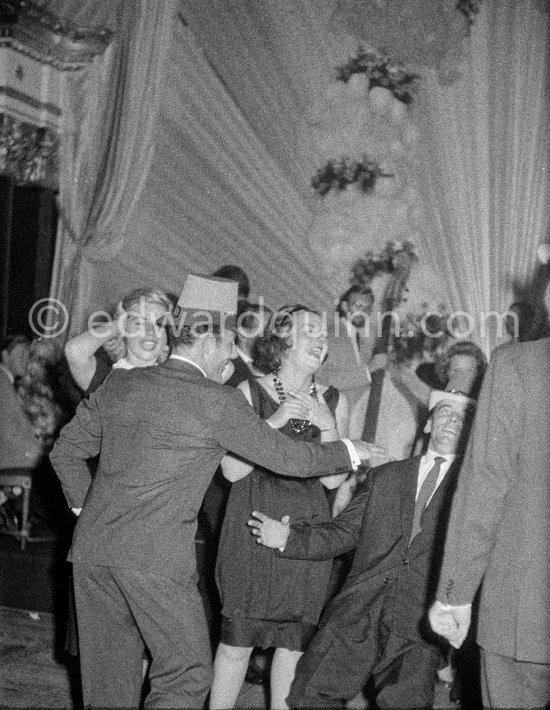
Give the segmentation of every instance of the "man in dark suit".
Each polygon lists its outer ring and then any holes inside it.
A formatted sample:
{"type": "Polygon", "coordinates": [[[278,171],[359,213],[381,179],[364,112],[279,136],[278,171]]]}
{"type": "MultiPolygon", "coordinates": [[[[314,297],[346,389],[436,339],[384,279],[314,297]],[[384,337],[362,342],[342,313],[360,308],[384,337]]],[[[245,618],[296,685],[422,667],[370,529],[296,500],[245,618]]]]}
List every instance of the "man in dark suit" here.
{"type": "Polygon", "coordinates": [[[458,453],[462,448],[473,409],[473,400],[461,394],[434,390],[431,397],[430,442],[425,456],[389,463],[372,470],[366,482],[347,508],[329,523],[288,525],[288,520],[272,521],[258,512],[250,523],[261,544],[281,548],[275,554],[297,559],[326,559],[356,547],[353,565],[340,592],[329,604],[322,616],[318,632],[298,664],[296,675],[288,700],[291,707],[334,708],[356,695],[371,680],[378,707],[415,708],[432,706],[439,653],[437,638],[426,629],[424,619],[434,593],[433,582],[441,556],[447,517],[459,467],[458,453]]]}
{"type": "Polygon", "coordinates": [[[78,409],[74,419],[63,429],[50,457],[71,507],[82,508],[69,557],[73,566],[83,692],[85,707],[139,707],[142,684],[142,660],[145,647],[151,655],[147,707],[178,708],[202,708],[211,681],[210,647],[202,603],[197,591],[194,542],[197,514],[208,483],[227,450],[286,476],[319,476],[346,471],[361,458],[368,458],[378,447],[351,441],[320,445],[293,442],[258,417],[239,391],[221,384],[232,370],[237,287],[233,282],[189,275],[175,314],[173,352],[167,363],[154,367],[115,372],[78,409]],[[99,454],[99,465],[92,481],[85,460],[99,454]]]}
{"type": "MultiPolygon", "coordinates": [[[[434,630],[448,639],[454,647],[460,647],[469,629],[472,603],[482,581],[477,636],[482,662],[481,684],[485,706],[497,708],[545,707],[550,699],[550,342],[547,338],[499,349],[494,353],[481,391],[476,422],[453,505],[436,603],[430,611],[430,620],[434,630]]],[[[550,259],[550,244],[539,248],[539,257],[546,265],[550,259]]],[[[547,307],[550,313],[550,288],[548,284],[546,292],[547,307]]]]}

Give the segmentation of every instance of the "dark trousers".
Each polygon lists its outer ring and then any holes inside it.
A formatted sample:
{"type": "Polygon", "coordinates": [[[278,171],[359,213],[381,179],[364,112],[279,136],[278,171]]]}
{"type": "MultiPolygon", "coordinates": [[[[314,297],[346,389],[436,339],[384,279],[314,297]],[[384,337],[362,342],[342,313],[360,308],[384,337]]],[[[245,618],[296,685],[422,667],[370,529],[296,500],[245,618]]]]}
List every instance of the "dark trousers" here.
{"type": "Polygon", "coordinates": [[[481,648],[481,672],[483,704],[487,708],[545,708],[550,702],[550,664],[542,664],[519,661],[508,657],[501,656],[481,648]]]}
{"type": "Polygon", "coordinates": [[[379,708],[429,708],[433,706],[436,672],[440,656],[439,650],[416,641],[406,639],[395,634],[382,622],[371,625],[366,619],[364,628],[365,634],[330,623],[321,628],[298,663],[295,679],[287,702],[294,708],[334,708],[343,707],[345,701],[355,697],[368,683],[379,708]]]}
{"type": "Polygon", "coordinates": [[[139,708],[142,690],[144,649],[148,648],[151,658],[149,673],[150,690],[145,701],[146,708],[202,708],[211,684],[211,652],[202,602],[195,585],[185,585],[158,575],[120,568],[79,564],[73,564],[73,571],[84,704],[85,708],[139,708]]]}

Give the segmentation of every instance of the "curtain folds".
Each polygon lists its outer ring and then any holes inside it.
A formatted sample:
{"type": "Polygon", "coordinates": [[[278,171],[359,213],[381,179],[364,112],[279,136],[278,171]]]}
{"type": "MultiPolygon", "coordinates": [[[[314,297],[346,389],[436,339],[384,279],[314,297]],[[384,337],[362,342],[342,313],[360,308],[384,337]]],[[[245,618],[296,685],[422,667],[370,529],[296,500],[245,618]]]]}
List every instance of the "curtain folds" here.
{"type": "MultiPolygon", "coordinates": [[[[316,211],[310,180],[317,166],[307,141],[327,100],[335,97],[334,69],[357,50],[355,39],[336,32],[332,19],[337,0],[167,0],[136,0],[118,3],[114,44],[86,71],[69,76],[65,116],[67,120],[60,199],[61,219],[53,293],[68,304],[73,320],[72,333],[84,326],[87,314],[117,301],[125,291],[147,284],[178,292],[187,271],[207,273],[225,263],[238,263],[250,274],[254,295],[264,295],[272,307],[299,300],[317,308],[333,308],[336,287],[317,269],[307,236],[316,211]]],[[[423,72],[422,90],[409,110],[421,136],[414,160],[418,187],[422,190],[417,239],[421,258],[445,280],[450,307],[470,313],[474,337],[488,350],[498,342],[493,331],[481,333],[483,313],[504,310],[515,297],[515,284],[530,280],[534,272],[535,244],[548,239],[549,209],[548,14],[542,12],[540,0],[486,0],[475,20],[460,80],[442,88],[433,69],[423,72]]],[[[377,236],[365,233],[366,246],[377,236]]]]}
{"type": "Polygon", "coordinates": [[[418,153],[418,162],[431,229],[426,236],[426,253],[441,270],[447,283],[452,307],[468,312],[469,326],[474,326],[473,337],[483,345],[487,353],[498,341],[495,318],[485,318],[490,311],[504,312],[517,295],[517,286],[528,282],[534,272],[536,244],[547,240],[550,210],[549,119],[548,14],[543,14],[535,1],[489,0],[476,20],[471,39],[469,57],[461,78],[450,87],[440,87],[433,72],[425,79],[426,90],[418,111],[424,142],[418,153]]]}
{"type": "Polygon", "coordinates": [[[175,1],[138,0],[130,3],[121,3],[117,5],[115,39],[103,56],[98,58],[90,68],[67,78],[64,112],[66,122],[59,202],[61,216],[52,293],[66,305],[78,328],[93,286],[79,268],[88,253],[96,259],[110,259],[121,247],[124,231],[133,208],[140,195],[151,164],[153,153],[160,81],[175,10],[175,1]]]}

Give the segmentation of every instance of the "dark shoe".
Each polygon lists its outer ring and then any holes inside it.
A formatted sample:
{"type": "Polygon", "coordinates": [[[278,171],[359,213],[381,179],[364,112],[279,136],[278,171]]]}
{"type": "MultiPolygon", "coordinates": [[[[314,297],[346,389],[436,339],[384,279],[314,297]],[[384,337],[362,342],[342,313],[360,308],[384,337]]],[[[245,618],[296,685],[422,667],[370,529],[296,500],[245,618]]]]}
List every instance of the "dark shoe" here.
{"type": "Polygon", "coordinates": [[[245,682],[256,685],[268,685],[270,681],[270,669],[267,667],[261,668],[255,665],[256,664],[251,664],[249,667],[245,676],[245,682]]]}

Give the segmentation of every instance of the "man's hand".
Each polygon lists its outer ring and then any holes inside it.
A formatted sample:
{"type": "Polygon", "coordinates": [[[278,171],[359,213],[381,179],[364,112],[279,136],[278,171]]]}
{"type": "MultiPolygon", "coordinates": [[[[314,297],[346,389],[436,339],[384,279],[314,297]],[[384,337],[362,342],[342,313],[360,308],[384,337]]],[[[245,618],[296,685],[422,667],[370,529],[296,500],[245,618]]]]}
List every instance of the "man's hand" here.
{"type": "Polygon", "coordinates": [[[284,549],[286,545],[290,531],[290,521],[289,516],[283,516],[280,522],[260,512],[254,511],[252,515],[254,519],[251,519],[247,522],[248,526],[252,528],[251,533],[256,536],[256,542],[270,548],[277,549],[284,549]]]}
{"type": "Polygon", "coordinates": [[[471,620],[471,605],[467,605],[454,607],[442,604],[441,602],[436,600],[429,611],[428,615],[431,627],[433,631],[447,639],[454,648],[460,648],[466,637],[468,632],[471,620]]]}
{"type": "Polygon", "coordinates": [[[355,447],[357,454],[362,461],[368,461],[372,467],[380,465],[390,460],[390,458],[386,449],[373,443],[365,442],[361,440],[353,440],[352,443],[355,447]]]}

